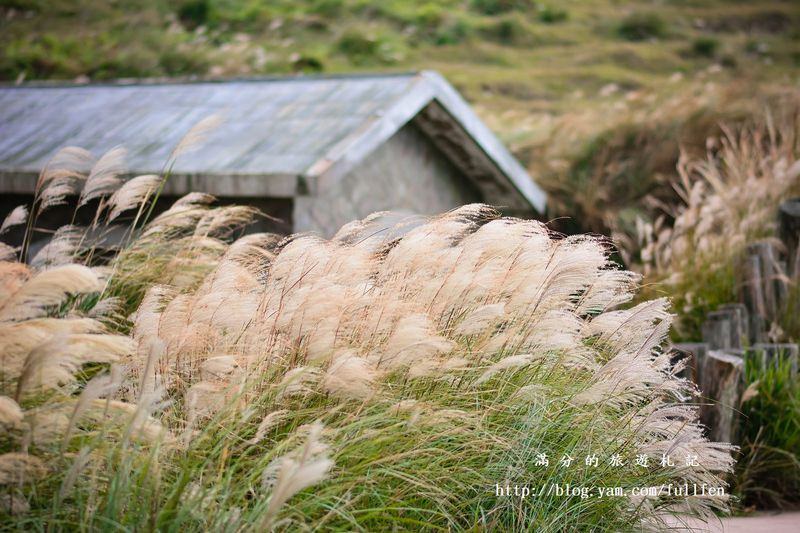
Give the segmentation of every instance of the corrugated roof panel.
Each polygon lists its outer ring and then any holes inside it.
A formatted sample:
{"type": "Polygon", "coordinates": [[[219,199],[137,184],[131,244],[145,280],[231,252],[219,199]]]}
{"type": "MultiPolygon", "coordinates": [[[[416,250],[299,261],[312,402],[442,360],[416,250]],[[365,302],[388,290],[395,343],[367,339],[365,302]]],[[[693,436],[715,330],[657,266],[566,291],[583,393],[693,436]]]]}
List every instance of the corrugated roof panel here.
{"type": "MultiPolygon", "coordinates": [[[[451,121],[459,143],[470,143],[481,178],[488,175],[504,187],[486,185],[487,194],[503,205],[530,206],[543,213],[547,196],[449,83],[435,72],[412,74],[246,80],[186,83],[0,87],[0,172],[38,172],[59,149],[69,145],[83,147],[98,156],[120,144],[129,150],[128,167],[132,173],[159,173],[185,134],[202,119],[217,113],[224,121],[208,135],[201,149],[182,155],[173,167],[174,174],[229,175],[306,175],[312,181],[322,176],[342,176],[407,122],[416,118],[433,102],[442,109],[440,120],[451,121]]],[[[291,189],[291,184],[278,187],[280,195],[291,189]]],[[[468,165],[462,165],[466,173],[475,171],[468,165]]]]}
{"type": "Polygon", "coordinates": [[[118,145],[128,148],[128,165],[133,173],[156,172],[162,168],[173,149],[190,128],[203,118],[216,113],[222,115],[223,123],[209,134],[202,149],[179,159],[174,168],[175,173],[230,173],[296,174],[302,172],[371,115],[388,106],[406,91],[414,74],[386,76],[295,79],[280,79],[166,84],[0,87],[0,170],[39,171],[57,150],[65,146],[78,146],[88,149],[97,156],[118,145]]]}

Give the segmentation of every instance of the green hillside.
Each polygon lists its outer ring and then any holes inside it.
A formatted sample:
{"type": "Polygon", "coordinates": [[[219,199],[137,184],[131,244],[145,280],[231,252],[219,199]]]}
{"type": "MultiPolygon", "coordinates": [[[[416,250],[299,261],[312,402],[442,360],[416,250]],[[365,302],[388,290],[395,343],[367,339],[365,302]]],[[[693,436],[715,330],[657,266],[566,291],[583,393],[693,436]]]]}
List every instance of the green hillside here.
{"type": "Polygon", "coordinates": [[[6,80],[87,76],[91,79],[190,75],[217,76],[435,68],[446,74],[472,100],[493,110],[537,111],[573,107],[563,99],[581,93],[589,97],[611,82],[626,90],[658,86],[677,72],[688,74],[718,63],[732,76],[774,76],[797,68],[800,58],[800,21],[796,2],[640,1],[587,0],[579,2],[536,2],[529,0],[389,0],[380,2],[360,0],[180,0],[174,3],[163,0],[0,0],[1,77],[6,80]]]}
{"type": "Polygon", "coordinates": [[[191,76],[210,77],[436,69],[456,85],[551,194],[551,215],[582,220],[580,229],[623,234],[643,198],[659,188],[659,175],[674,173],[679,146],[702,146],[718,121],[757,113],[766,94],[797,85],[800,62],[800,3],[789,1],[737,2],[714,0],[615,1],[451,0],[430,1],[410,0],[177,0],[0,0],[0,77],[10,82],[43,78],[93,80],[119,78],[191,76]]]}

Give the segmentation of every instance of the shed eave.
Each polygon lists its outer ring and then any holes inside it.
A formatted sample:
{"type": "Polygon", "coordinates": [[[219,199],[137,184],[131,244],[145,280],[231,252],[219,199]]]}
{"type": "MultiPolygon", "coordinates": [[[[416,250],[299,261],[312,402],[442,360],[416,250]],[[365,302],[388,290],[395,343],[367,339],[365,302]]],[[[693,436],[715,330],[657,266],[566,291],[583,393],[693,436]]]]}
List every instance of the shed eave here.
{"type": "MultiPolygon", "coordinates": [[[[298,176],[294,174],[206,173],[179,173],[169,175],[162,191],[164,195],[180,196],[196,191],[202,191],[219,197],[246,198],[258,197],[277,198],[290,198],[296,196],[298,191],[298,176]]],[[[0,193],[11,194],[33,194],[39,174],[37,171],[25,169],[17,170],[1,169],[0,174],[0,193]]],[[[143,170],[126,173],[131,175],[156,174],[160,172],[143,170]]]]}
{"type": "Polygon", "coordinates": [[[472,110],[469,105],[443,77],[434,71],[421,71],[412,81],[409,89],[382,113],[371,118],[359,128],[337,143],[321,158],[314,163],[303,173],[312,192],[323,182],[335,181],[345,175],[379,146],[385,142],[429,105],[435,102],[441,105],[456,125],[464,131],[475,146],[489,159],[499,175],[503,176],[516,192],[523,203],[529,205],[539,214],[544,214],[546,209],[546,194],[533,180],[524,168],[472,110]]]}

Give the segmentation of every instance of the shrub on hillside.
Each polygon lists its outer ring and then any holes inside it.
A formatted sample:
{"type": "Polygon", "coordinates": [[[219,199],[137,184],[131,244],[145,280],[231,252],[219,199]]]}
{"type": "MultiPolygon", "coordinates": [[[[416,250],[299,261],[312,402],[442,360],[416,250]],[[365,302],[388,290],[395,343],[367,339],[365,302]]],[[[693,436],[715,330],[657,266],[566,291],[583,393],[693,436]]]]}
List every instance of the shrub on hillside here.
{"type": "Polygon", "coordinates": [[[641,41],[649,39],[663,37],[666,33],[666,24],[662,18],[656,13],[646,13],[636,12],[626,17],[620,24],[617,29],[617,33],[625,39],[632,41],[641,41]]]}
{"type": "Polygon", "coordinates": [[[336,46],[339,52],[345,55],[349,61],[355,64],[362,64],[379,62],[386,63],[391,63],[398,58],[393,46],[395,44],[386,40],[381,36],[366,35],[361,32],[354,30],[349,30],[342,35],[338,40],[336,46]]]}
{"type": "Polygon", "coordinates": [[[462,17],[447,17],[442,25],[436,28],[432,38],[434,43],[438,45],[454,45],[465,41],[469,38],[473,31],[472,26],[462,17]]]}
{"type": "Polygon", "coordinates": [[[719,41],[710,37],[701,37],[692,42],[692,53],[698,56],[705,57],[714,57],[719,47],[719,41]]]}
{"type": "Polygon", "coordinates": [[[528,26],[517,17],[511,16],[504,16],[485,24],[481,29],[481,33],[487,38],[504,45],[520,45],[529,43],[533,40],[533,36],[528,26]]]}
{"type": "Polygon", "coordinates": [[[311,13],[328,18],[339,16],[343,12],[345,5],[344,0],[312,0],[312,1],[309,7],[311,13]]]}
{"type": "Polygon", "coordinates": [[[527,0],[471,0],[471,6],[473,10],[485,15],[496,15],[512,11],[516,9],[523,9],[531,7],[532,3],[527,0]]]}
{"type": "Polygon", "coordinates": [[[548,24],[552,24],[565,21],[569,18],[569,14],[567,10],[557,7],[547,5],[539,8],[538,17],[539,21],[548,24]]]}
{"type": "Polygon", "coordinates": [[[211,9],[208,0],[187,0],[179,5],[177,12],[178,18],[188,29],[192,30],[208,23],[211,9]]]}

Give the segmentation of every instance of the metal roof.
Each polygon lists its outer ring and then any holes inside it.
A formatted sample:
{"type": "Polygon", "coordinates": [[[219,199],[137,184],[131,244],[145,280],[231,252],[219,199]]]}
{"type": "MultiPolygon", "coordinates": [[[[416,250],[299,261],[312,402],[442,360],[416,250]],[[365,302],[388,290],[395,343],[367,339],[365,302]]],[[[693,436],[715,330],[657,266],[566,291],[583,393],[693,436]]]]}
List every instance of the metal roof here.
{"type": "Polygon", "coordinates": [[[134,173],[160,173],[173,149],[194,124],[215,113],[223,120],[208,136],[201,148],[178,158],[172,170],[174,176],[204,176],[206,180],[234,175],[246,181],[269,179],[276,194],[293,194],[300,176],[306,181],[305,186],[313,192],[316,177],[343,175],[434,101],[441,106],[473,145],[496,168],[495,177],[511,185],[525,203],[543,212],[546,198],[518,162],[479,119],[451,85],[435,72],[401,74],[280,78],[173,83],[98,84],[80,85],[30,85],[0,87],[0,175],[17,190],[22,187],[21,176],[37,173],[61,147],[79,146],[99,155],[120,144],[128,150],[127,167],[134,173]]]}

